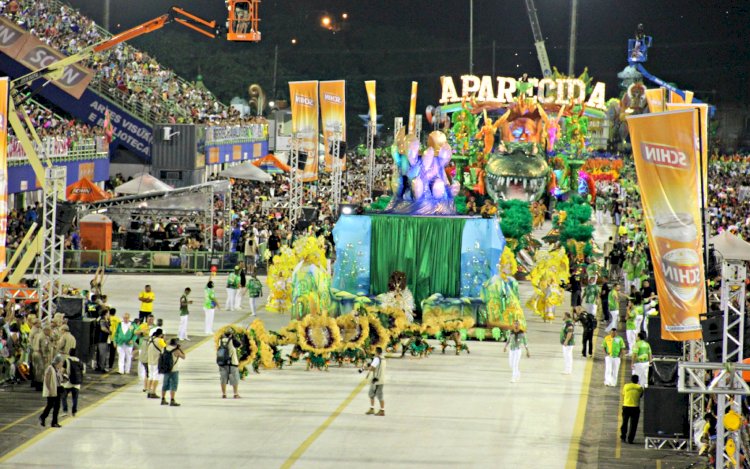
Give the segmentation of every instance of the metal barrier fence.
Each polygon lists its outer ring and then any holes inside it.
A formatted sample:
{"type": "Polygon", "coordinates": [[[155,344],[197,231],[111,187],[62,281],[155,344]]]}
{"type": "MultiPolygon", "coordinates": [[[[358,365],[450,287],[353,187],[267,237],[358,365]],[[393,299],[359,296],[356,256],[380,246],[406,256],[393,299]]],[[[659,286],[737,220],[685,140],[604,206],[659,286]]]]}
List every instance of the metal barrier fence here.
{"type": "MultiPolygon", "coordinates": [[[[185,272],[209,272],[214,266],[219,273],[233,270],[236,265],[244,260],[244,255],[240,252],[223,252],[197,251],[183,254],[179,252],[114,250],[110,251],[86,250],[65,250],[63,257],[63,270],[70,273],[81,272],[92,272],[102,265],[108,272],[139,273],[170,272],[174,273],[185,272]]],[[[9,251],[8,258],[14,253],[9,251]]]]}

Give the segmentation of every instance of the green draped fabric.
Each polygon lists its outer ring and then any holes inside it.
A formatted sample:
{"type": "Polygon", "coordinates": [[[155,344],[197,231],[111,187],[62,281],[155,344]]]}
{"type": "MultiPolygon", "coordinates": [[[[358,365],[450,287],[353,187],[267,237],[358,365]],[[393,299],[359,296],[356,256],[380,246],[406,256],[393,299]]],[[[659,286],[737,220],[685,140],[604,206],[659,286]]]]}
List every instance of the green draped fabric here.
{"type": "Polygon", "coordinates": [[[370,260],[371,294],[379,294],[387,291],[389,277],[392,272],[398,270],[406,274],[408,285],[414,296],[415,302],[418,308],[422,300],[435,293],[440,293],[447,297],[460,297],[461,254],[462,234],[466,220],[462,218],[438,218],[388,215],[390,216],[372,216],[371,255],[370,260]]]}

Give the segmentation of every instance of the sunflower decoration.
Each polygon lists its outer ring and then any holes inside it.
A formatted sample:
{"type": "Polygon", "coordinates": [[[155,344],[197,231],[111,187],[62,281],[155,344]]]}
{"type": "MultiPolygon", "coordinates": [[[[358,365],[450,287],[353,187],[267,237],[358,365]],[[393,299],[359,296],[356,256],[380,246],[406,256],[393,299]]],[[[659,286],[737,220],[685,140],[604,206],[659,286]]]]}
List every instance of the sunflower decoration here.
{"type": "Polygon", "coordinates": [[[299,261],[294,251],[288,247],[284,246],[281,249],[281,253],[273,257],[273,262],[268,268],[267,285],[269,289],[269,297],[266,310],[279,313],[285,313],[289,311],[291,307],[292,289],[292,274],[299,261]]]}
{"type": "Polygon", "coordinates": [[[275,345],[288,345],[297,344],[297,334],[299,321],[293,319],[288,325],[284,327],[274,334],[276,337],[275,341],[275,345]]]}
{"type": "Polygon", "coordinates": [[[382,324],[386,329],[391,337],[398,337],[408,324],[405,312],[396,308],[388,307],[378,309],[377,314],[382,324]]]}
{"type": "Polygon", "coordinates": [[[297,323],[297,331],[298,343],[303,350],[321,356],[326,355],[336,350],[341,345],[341,337],[339,328],[335,319],[326,315],[309,315],[297,323]]]}
{"type": "Polygon", "coordinates": [[[368,341],[369,343],[368,352],[372,353],[378,347],[385,349],[389,342],[390,338],[388,331],[383,326],[379,318],[374,315],[368,315],[367,318],[369,324],[368,341]]]}
{"type": "Polygon", "coordinates": [[[442,327],[443,334],[441,338],[441,343],[442,353],[445,353],[446,348],[450,346],[448,341],[453,341],[456,355],[459,355],[461,351],[471,352],[468,347],[464,342],[468,329],[474,326],[474,320],[470,317],[465,317],[461,319],[449,319],[444,321],[442,327]]]}
{"type": "Polygon", "coordinates": [[[267,332],[263,323],[262,319],[256,319],[249,325],[249,330],[252,330],[255,334],[256,339],[262,342],[270,343],[276,339],[267,332]]]}
{"type": "Polygon", "coordinates": [[[258,355],[256,358],[256,362],[265,369],[274,369],[277,365],[276,359],[276,354],[270,345],[266,342],[260,341],[258,349],[258,355]]]}
{"type": "Polygon", "coordinates": [[[339,317],[336,320],[340,330],[342,341],[340,349],[332,353],[331,358],[341,366],[346,362],[357,365],[366,359],[365,346],[366,342],[369,337],[369,325],[367,317],[359,316],[350,313],[339,317]]]}

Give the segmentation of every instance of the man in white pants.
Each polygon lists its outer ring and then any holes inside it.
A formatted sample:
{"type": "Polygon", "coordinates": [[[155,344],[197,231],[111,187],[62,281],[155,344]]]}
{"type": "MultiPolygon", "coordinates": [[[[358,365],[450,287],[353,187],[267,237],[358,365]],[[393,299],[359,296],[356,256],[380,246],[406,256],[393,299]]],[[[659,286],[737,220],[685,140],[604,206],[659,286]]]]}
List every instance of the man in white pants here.
{"type": "Polygon", "coordinates": [[[204,332],[207,334],[213,334],[213,323],[215,310],[217,306],[216,298],[214,290],[214,285],[212,281],[209,281],[204,290],[204,303],[205,325],[204,332]]]}
{"type": "Polygon", "coordinates": [[[191,292],[191,288],[185,288],[183,295],[181,295],[180,300],[180,320],[178,332],[178,338],[182,341],[189,341],[188,332],[189,305],[193,303],[193,301],[188,299],[191,292]]]}
{"type": "Polygon", "coordinates": [[[617,381],[621,359],[625,348],[625,344],[622,338],[617,333],[616,328],[612,328],[604,340],[603,346],[605,354],[605,368],[604,385],[613,387],[617,385],[617,381]]]}
{"type": "Polygon", "coordinates": [[[230,272],[227,278],[226,290],[227,296],[226,303],[225,307],[227,311],[234,311],[236,308],[237,291],[239,288],[239,266],[235,266],[235,270],[232,272],[230,272]]]}
{"type": "Polygon", "coordinates": [[[114,339],[118,352],[118,370],[119,374],[129,374],[131,369],[133,348],[136,336],[135,333],[135,325],[132,324],[129,313],[124,313],[123,320],[117,326],[114,339]]]}
{"type": "Polygon", "coordinates": [[[616,329],[618,325],[619,319],[619,307],[620,299],[619,295],[620,285],[617,283],[615,283],[607,298],[611,318],[606,330],[616,329]]]}
{"type": "Polygon", "coordinates": [[[504,348],[504,352],[510,347],[509,361],[512,371],[512,375],[511,382],[514,383],[520,381],[520,369],[521,349],[522,345],[526,351],[527,358],[531,358],[527,344],[526,334],[521,330],[519,321],[514,321],[512,330],[504,348]]]}
{"type": "Polygon", "coordinates": [[[566,312],[563,319],[564,323],[560,334],[564,363],[564,369],[563,374],[571,374],[573,367],[574,330],[574,325],[570,313],[566,312]]]}
{"type": "Polygon", "coordinates": [[[632,353],[633,365],[632,374],[639,376],[639,382],[644,388],[648,388],[648,379],[649,367],[653,360],[650,344],[646,340],[646,334],[643,332],[638,332],[638,339],[632,353]]]}

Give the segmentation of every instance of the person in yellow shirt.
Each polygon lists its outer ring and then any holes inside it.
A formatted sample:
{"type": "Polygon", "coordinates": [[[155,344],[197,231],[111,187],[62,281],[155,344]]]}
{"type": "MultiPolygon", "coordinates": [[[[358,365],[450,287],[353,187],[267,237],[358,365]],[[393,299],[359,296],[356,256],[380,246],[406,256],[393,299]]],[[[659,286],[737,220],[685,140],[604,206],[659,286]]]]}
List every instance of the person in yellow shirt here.
{"type": "Polygon", "coordinates": [[[628,444],[633,444],[638,424],[640,413],[640,400],[643,394],[643,387],[639,385],[639,375],[631,375],[631,382],[624,385],[622,391],[623,400],[622,413],[622,417],[623,421],[620,432],[620,438],[622,442],[626,441],[626,436],[628,444]]]}
{"type": "Polygon", "coordinates": [[[149,314],[153,313],[153,304],[155,297],[150,285],[145,285],[144,291],[140,292],[138,299],[141,303],[139,314],[139,320],[142,322],[149,314]]]}

